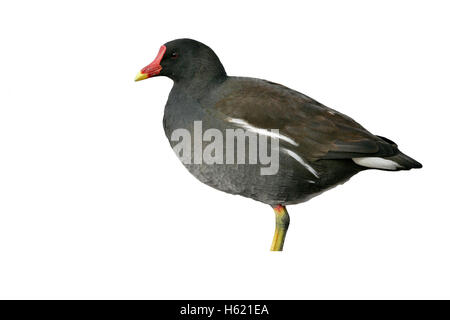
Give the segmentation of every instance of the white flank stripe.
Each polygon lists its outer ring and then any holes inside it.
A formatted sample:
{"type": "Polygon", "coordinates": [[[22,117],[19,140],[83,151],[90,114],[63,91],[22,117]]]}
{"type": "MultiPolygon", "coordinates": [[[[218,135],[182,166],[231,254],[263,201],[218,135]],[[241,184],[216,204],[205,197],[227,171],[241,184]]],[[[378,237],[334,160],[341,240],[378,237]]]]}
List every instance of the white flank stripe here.
{"type": "Polygon", "coordinates": [[[401,168],[401,166],[397,163],[391,160],[386,159],[378,157],[363,157],[359,158],[352,158],[353,161],[358,165],[370,168],[389,170],[396,170],[397,168],[401,168]]]}
{"type": "Polygon", "coordinates": [[[264,135],[286,141],[287,142],[295,146],[299,146],[298,145],[294,140],[287,136],[270,131],[266,129],[258,128],[251,125],[247,122],[245,120],[234,118],[226,118],[227,121],[238,125],[249,131],[259,134],[264,135]]]}
{"type": "Polygon", "coordinates": [[[299,155],[292,151],[284,148],[281,148],[282,152],[283,151],[296,160],[301,164],[317,178],[319,178],[318,174],[317,173],[309,164],[304,161],[302,157],[299,156],[299,155]]]}

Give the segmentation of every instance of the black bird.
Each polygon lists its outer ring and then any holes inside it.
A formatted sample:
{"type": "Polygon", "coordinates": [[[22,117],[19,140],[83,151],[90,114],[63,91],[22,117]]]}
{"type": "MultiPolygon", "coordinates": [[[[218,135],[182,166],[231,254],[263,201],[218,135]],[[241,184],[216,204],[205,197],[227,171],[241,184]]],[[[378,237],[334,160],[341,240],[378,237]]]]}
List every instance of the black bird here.
{"type": "MultiPolygon", "coordinates": [[[[276,216],[276,228],[271,250],[281,251],[289,224],[289,216],[284,206],[304,202],[336,185],[341,184],[360,171],[371,169],[397,171],[423,167],[420,163],[402,153],[394,142],[386,138],[372,134],[351,118],[318,102],[303,94],[276,83],[254,78],[228,76],[218,57],[208,46],[192,39],[177,39],[164,44],[153,62],[138,73],[135,81],[157,76],[166,76],[173,80],[174,84],[166,103],[163,122],[166,135],[175,150],[180,149],[179,142],[193,136],[196,141],[190,141],[184,150],[177,150],[185,166],[200,181],[212,187],[228,193],[245,196],[272,206],[276,216]],[[272,173],[262,173],[269,166],[260,159],[252,163],[250,154],[236,161],[234,157],[225,160],[218,157],[219,153],[227,154],[230,150],[239,154],[237,138],[233,136],[231,145],[217,141],[221,136],[226,137],[228,129],[240,129],[257,134],[260,142],[262,137],[270,138],[271,156],[276,154],[278,163],[272,173]],[[202,159],[212,146],[207,141],[215,142],[216,150],[211,154],[213,160],[202,159]]],[[[250,134],[244,142],[250,153],[250,134]]]]}

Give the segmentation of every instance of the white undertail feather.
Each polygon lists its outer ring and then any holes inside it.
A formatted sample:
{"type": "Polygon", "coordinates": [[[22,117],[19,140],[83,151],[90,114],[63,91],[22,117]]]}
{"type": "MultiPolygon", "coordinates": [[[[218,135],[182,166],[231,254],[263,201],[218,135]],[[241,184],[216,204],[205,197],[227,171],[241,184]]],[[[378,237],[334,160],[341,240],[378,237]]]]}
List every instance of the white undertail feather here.
{"type": "Polygon", "coordinates": [[[365,167],[377,169],[392,170],[396,170],[402,167],[401,165],[394,161],[378,157],[362,157],[358,158],[352,158],[353,161],[357,164],[365,167]]]}

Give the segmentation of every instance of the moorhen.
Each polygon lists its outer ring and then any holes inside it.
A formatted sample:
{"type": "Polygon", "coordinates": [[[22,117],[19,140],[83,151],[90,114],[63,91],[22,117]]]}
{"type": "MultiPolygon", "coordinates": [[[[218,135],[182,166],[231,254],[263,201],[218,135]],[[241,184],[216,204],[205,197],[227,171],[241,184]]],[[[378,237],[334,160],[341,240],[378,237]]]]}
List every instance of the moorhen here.
{"type": "Polygon", "coordinates": [[[165,107],[163,123],[166,136],[188,170],[200,181],[218,190],[251,198],[269,205],[275,210],[276,226],[271,250],[276,251],[282,250],[290,219],[285,206],[304,202],[337,185],[345,182],[356,173],[369,169],[396,171],[423,167],[420,163],[402,153],[394,142],[386,138],[372,134],[351,118],[318,102],[303,94],[276,83],[254,78],[228,76],[218,57],[208,46],[192,39],[179,39],[163,44],[154,61],[140,71],[134,81],[157,76],[168,76],[174,83],[165,107]],[[252,137],[249,133],[253,133],[259,140],[259,161],[251,145],[252,137]],[[238,137],[244,131],[244,144],[239,144],[238,137]],[[270,146],[270,153],[263,154],[260,150],[270,146]],[[246,146],[250,154],[238,155],[246,146]],[[219,141],[226,136],[228,141],[219,141]],[[234,132],[234,136],[227,133],[234,132]]]}

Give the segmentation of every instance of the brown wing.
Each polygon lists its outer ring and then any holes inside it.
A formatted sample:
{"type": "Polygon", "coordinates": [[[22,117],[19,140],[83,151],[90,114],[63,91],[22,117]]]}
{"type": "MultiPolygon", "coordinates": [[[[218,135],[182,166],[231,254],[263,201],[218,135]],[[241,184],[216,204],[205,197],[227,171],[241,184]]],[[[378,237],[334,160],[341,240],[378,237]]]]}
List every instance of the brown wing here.
{"type": "Polygon", "coordinates": [[[233,78],[224,85],[226,94],[214,105],[216,109],[227,117],[241,119],[255,127],[267,129],[279,129],[280,133],[289,137],[299,144],[298,149],[307,159],[312,161],[320,159],[342,159],[369,156],[390,156],[397,153],[397,147],[392,141],[373,135],[352,119],[347,116],[327,107],[304,95],[281,85],[259,79],[241,78],[233,78]]]}

